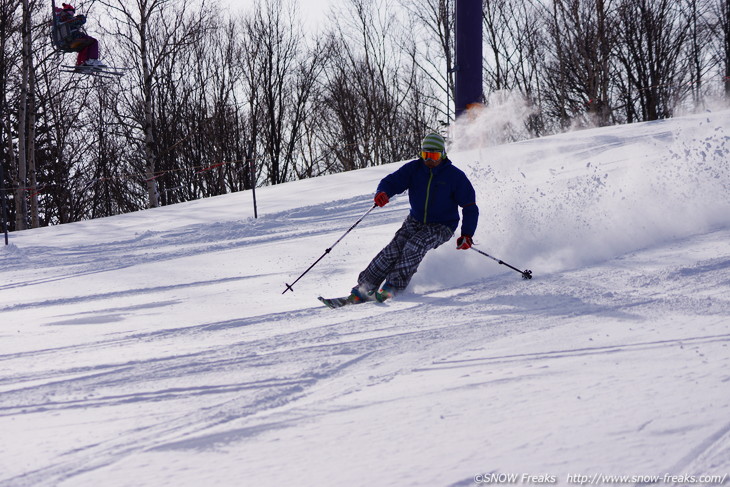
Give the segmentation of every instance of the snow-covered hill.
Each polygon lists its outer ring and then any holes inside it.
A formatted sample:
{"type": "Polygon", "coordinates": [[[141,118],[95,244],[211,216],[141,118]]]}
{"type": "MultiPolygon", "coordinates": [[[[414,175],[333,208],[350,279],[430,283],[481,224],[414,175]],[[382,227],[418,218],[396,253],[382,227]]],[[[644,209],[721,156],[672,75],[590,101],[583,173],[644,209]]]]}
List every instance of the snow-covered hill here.
{"type": "Polygon", "coordinates": [[[11,234],[11,244],[0,251],[0,486],[462,486],[495,483],[571,485],[576,483],[718,485],[730,475],[730,276],[730,111],[657,122],[590,130],[490,148],[460,150],[459,140],[450,156],[473,179],[482,215],[475,239],[480,249],[535,274],[531,282],[473,251],[456,251],[452,242],[428,254],[408,291],[391,302],[329,310],[315,296],[346,294],[360,271],[392,235],[408,212],[406,196],[372,213],[286,295],[283,290],[370,208],[373,188],[396,164],[259,189],[259,218],[254,220],[250,193],[241,193],[110,218],[11,234]]]}

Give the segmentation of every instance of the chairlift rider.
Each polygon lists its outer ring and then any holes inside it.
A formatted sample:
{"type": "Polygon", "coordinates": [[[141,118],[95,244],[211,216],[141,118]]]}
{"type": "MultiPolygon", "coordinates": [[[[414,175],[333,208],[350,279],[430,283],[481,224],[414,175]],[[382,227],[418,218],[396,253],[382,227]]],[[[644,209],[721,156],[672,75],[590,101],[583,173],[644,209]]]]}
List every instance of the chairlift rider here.
{"type": "Polygon", "coordinates": [[[99,60],[99,52],[98,41],[84,32],[81,26],[85,24],[86,20],[86,15],[76,15],[74,7],[69,4],[63,3],[61,8],[56,7],[54,1],[53,10],[53,17],[52,40],[54,45],[59,51],[66,52],[77,52],[76,71],[84,71],[85,69],[100,68],[105,67],[99,60]]]}

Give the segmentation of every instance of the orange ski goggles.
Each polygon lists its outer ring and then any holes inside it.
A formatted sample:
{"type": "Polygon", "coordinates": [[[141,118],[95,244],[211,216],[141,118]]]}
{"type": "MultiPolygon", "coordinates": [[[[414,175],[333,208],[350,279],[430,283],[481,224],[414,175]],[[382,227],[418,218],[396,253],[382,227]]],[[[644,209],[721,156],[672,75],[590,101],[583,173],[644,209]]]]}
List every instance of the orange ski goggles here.
{"type": "Polygon", "coordinates": [[[421,158],[425,160],[430,159],[434,161],[440,161],[443,155],[442,152],[421,151],[420,154],[421,158]]]}

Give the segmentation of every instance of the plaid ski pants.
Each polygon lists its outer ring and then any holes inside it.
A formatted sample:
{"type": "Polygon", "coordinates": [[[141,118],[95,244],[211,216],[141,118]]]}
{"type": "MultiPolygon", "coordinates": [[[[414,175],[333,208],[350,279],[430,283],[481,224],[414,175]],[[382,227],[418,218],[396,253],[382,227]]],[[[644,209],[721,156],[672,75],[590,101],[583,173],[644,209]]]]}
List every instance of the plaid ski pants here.
{"type": "Polygon", "coordinates": [[[396,292],[404,290],[417,270],[419,265],[429,250],[436,248],[450,239],[453,235],[453,231],[445,225],[439,224],[424,224],[409,215],[388,245],[382,249],[359,276],[358,281],[359,287],[365,291],[377,290],[380,285],[384,280],[393,286],[396,292]]]}

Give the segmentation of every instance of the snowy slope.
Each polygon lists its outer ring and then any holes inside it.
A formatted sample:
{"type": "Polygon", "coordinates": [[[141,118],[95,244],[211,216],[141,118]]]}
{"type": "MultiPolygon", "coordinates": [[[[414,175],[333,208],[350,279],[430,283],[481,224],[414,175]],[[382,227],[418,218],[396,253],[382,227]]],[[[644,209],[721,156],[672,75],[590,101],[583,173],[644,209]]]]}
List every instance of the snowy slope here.
{"type": "Polygon", "coordinates": [[[453,241],[428,254],[407,292],[392,302],[328,310],[315,297],[346,294],[361,269],[389,239],[407,213],[406,196],[374,211],[289,293],[281,292],[370,208],[373,189],[397,164],[259,189],[259,218],[254,220],[250,193],[241,193],[110,218],[11,234],[11,245],[0,250],[0,486],[280,486],[464,486],[500,482],[523,485],[580,483],[718,485],[730,471],[730,134],[730,111],[665,121],[585,131],[476,150],[473,130],[453,147],[450,157],[473,178],[482,215],[475,239],[480,248],[519,267],[534,270],[531,282],[477,253],[455,251],[453,241]]]}

